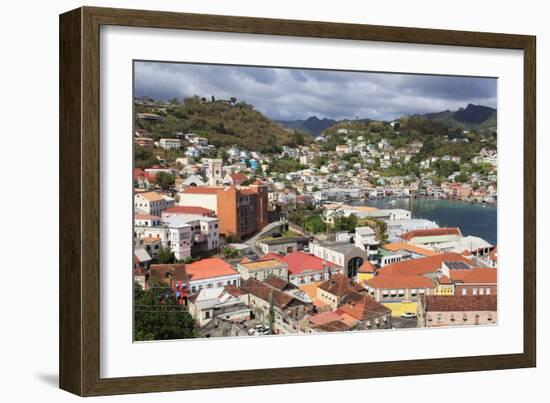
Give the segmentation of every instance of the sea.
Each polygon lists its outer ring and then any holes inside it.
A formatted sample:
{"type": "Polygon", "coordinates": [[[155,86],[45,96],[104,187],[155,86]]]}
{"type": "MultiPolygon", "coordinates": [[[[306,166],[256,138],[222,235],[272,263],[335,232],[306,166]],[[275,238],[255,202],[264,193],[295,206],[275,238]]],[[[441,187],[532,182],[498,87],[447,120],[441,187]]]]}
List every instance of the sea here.
{"type": "Polygon", "coordinates": [[[409,210],[412,214],[412,218],[421,218],[430,220],[435,222],[441,227],[459,227],[463,235],[471,235],[480,237],[493,245],[497,245],[497,207],[492,205],[479,204],[443,199],[419,198],[406,198],[390,199],[386,198],[382,199],[369,200],[361,204],[383,209],[398,208],[409,210]]]}

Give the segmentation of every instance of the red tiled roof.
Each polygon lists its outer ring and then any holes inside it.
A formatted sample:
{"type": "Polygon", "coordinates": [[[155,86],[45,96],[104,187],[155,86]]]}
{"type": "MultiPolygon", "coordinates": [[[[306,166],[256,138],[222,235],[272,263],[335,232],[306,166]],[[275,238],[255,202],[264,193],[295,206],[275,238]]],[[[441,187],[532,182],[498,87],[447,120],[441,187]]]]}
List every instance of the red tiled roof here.
{"type": "Polygon", "coordinates": [[[457,253],[445,253],[437,255],[402,261],[388,265],[378,269],[377,274],[379,276],[419,275],[436,272],[441,266],[444,261],[459,261],[471,264],[471,261],[457,253]]]}
{"type": "Polygon", "coordinates": [[[348,302],[339,306],[338,310],[343,312],[359,320],[366,320],[370,318],[376,317],[382,314],[387,314],[391,313],[391,310],[383,305],[377,302],[368,295],[364,295],[360,300],[348,302]]]}
{"type": "Polygon", "coordinates": [[[174,206],[163,210],[163,213],[176,214],[193,214],[209,216],[214,214],[214,211],[203,207],[197,206],[174,206]]]}
{"type": "Polygon", "coordinates": [[[460,229],[457,226],[452,228],[439,228],[420,230],[414,230],[401,235],[401,239],[408,241],[416,237],[432,236],[447,235],[461,235],[460,229]]]}
{"type": "Polygon", "coordinates": [[[442,275],[436,280],[440,283],[438,284],[447,285],[452,284],[451,279],[448,277],[444,275],[442,275]]]}
{"type": "Polygon", "coordinates": [[[368,261],[366,261],[359,267],[358,272],[361,273],[374,273],[376,269],[374,265],[368,261]]]}
{"type": "Polygon", "coordinates": [[[148,214],[144,214],[136,213],[138,214],[134,214],[134,220],[159,220],[162,218],[157,216],[148,214]]]}
{"type": "Polygon", "coordinates": [[[246,175],[240,172],[232,174],[229,175],[231,178],[234,184],[239,184],[247,180],[248,178],[246,175]]]}
{"type": "Polygon", "coordinates": [[[448,312],[459,311],[463,312],[468,311],[497,311],[497,295],[458,296],[454,296],[425,296],[424,303],[424,309],[428,312],[448,312]]]}
{"type": "Polygon", "coordinates": [[[241,292],[251,294],[265,301],[269,301],[271,300],[273,304],[281,308],[285,308],[294,301],[298,301],[292,296],[286,293],[282,292],[263,283],[259,281],[252,277],[251,277],[241,284],[241,292]]]}
{"type": "Polygon", "coordinates": [[[149,274],[152,278],[156,278],[160,280],[164,280],[168,278],[167,274],[171,274],[173,280],[180,281],[187,281],[186,264],[152,264],[149,269],[149,274]]]}
{"type": "Polygon", "coordinates": [[[311,323],[315,325],[319,325],[325,323],[337,320],[340,320],[341,318],[339,314],[333,311],[327,311],[329,312],[324,312],[314,315],[309,316],[308,318],[311,323]]]}
{"type": "Polygon", "coordinates": [[[191,186],[186,188],[181,192],[183,193],[204,194],[216,194],[223,188],[219,187],[205,187],[191,186]]]}
{"type": "Polygon", "coordinates": [[[187,265],[186,269],[191,281],[238,274],[238,272],[229,264],[222,259],[214,257],[215,258],[208,258],[197,261],[187,265]]]}
{"type": "Polygon", "coordinates": [[[323,266],[326,268],[337,268],[337,266],[313,255],[300,251],[296,251],[283,256],[271,253],[262,257],[264,261],[267,255],[276,255],[270,258],[279,260],[287,264],[289,274],[299,274],[307,270],[323,271],[323,266]]]}
{"type": "Polygon", "coordinates": [[[263,261],[276,259],[277,260],[284,262],[283,257],[284,256],[271,252],[269,253],[268,253],[259,258],[259,260],[263,261]]]}
{"type": "Polygon", "coordinates": [[[419,275],[411,275],[407,276],[377,276],[370,279],[365,282],[370,286],[379,289],[404,288],[408,289],[415,288],[433,288],[434,284],[433,280],[428,277],[419,275]]]}
{"type": "Polygon", "coordinates": [[[340,274],[336,274],[326,281],[320,284],[319,287],[333,295],[337,296],[342,297],[346,295],[363,289],[356,284],[350,279],[345,276],[340,274]]]}
{"type": "Polygon", "coordinates": [[[280,291],[284,291],[290,289],[294,289],[298,288],[293,284],[273,274],[271,274],[264,280],[264,284],[266,284],[280,291]]]}
{"type": "Polygon", "coordinates": [[[227,293],[233,296],[237,297],[241,295],[242,295],[242,293],[240,289],[236,286],[232,285],[229,285],[224,288],[227,293]]]}
{"type": "Polygon", "coordinates": [[[314,326],[313,328],[319,331],[326,332],[337,332],[346,331],[350,330],[351,327],[343,321],[341,320],[335,320],[333,321],[328,322],[318,325],[314,326]]]}
{"type": "Polygon", "coordinates": [[[450,270],[450,276],[453,281],[458,281],[464,283],[497,283],[497,269],[493,268],[471,268],[473,269],[457,270],[450,270]]]}

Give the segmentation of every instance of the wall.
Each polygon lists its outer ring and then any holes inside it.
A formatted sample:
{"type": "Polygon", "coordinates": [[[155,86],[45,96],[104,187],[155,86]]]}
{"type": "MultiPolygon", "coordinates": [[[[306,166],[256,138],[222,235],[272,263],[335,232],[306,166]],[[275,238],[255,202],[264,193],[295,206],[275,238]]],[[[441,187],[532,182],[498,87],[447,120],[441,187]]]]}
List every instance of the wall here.
{"type": "MultiPolygon", "coordinates": [[[[12,274],[25,270],[24,276],[3,277],[6,285],[2,290],[2,327],[0,348],[2,384],[2,395],[6,401],[74,402],[82,401],[57,389],[58,335],[57,289],[58,247],[56,233],[58,219],[58,102],[58,14],[83,4],[105,6],[332,21],[534,34],[538,35],[539,172],[550,172],[550,158],[542,159],[550,150],[550,124],[542,112],[550,110],[550,85],[547,73],[550,69],[550,33],[545,2],[530,0],[508,2],[463,0],[447,6],[436,0],[423,2],[406,0],[387,2],[362,2],[346,0],[335,2],[283,0],[276,1],[154,0],[85,1],[65,0],[46,2],[19,0],[5,3],[3,8],[2,41],[2,112],[10,118],[3,120],[2,170],[5,189],[17,195],[18,212],[2,191],[2,211],[8,211],[6,227],[11,230],[0,232],[12,245],[9,254],[4,256],[2,267],[12,274]],[[27,252],[27,245],[22,241],[27,220],[34,220],[39,214],[41,226],[52,229],[52,236],[35,242],[32,257],[27,252]],[[31,190],[35,193],[45,195],[38,214],[34,197],[21,197],[31,190]],[[26,293],[28,281],[41,285],[41,293],[26,293]],[[26,138],[24,150],[19,146],[22,138],[26,138]],[[38,174],[41,180],[33,180],[38,174]]],[[[388,400],[388,394],[398,386],[404,402],[444,402],[524,401],[527,397],[546,394],[547,375],[550,371],[550,358],[548,348],[550,318],[539,309],[539,367],[535,369],[502,371],[289,385],[102,398],[101,402],[179,402],[183,399],[200,402],[217,401],[222,397],[224,402],[278,402],[282,399],[292,401],[341,402],[343,396],[361,396],[367,392],[370,400],[388,400]]],[[[550,239],[543,229],[549,218],[548,208],[539,210],[539,284],[549,284],[548,258],[542,254],[543,247],[550,239]]],[[[543,206],[549,195],[548,187],[540,180],[538,205],[543,206]]],[[[550,305],[550,295],[539,293],[539,307],[550,305]]]]}

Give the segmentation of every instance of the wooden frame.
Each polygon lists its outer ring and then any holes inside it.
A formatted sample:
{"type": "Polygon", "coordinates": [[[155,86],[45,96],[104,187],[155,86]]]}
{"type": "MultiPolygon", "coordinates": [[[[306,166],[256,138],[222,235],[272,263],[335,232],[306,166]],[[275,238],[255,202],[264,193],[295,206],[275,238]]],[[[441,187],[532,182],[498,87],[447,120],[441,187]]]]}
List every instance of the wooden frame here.
{"type": "Polygon", "coordinates": [[[60,302],[60,388],[82,396],[161,391],[336,380],[531,367],[536,366],[536,149],[535,145],[536,81],[536,42],[533,36],[410,28],[241,17],[83,7],[60,15],[60,302]],[[212,373],[202,373],[122,378],[100,378],[99,255],[99,194],[100,190],[99,113],[99,33],[101,25],[113,25],[327,38],[494,48],[524,50],[524,352],[517,354],[418,360],[252,370],[212,373]]]}

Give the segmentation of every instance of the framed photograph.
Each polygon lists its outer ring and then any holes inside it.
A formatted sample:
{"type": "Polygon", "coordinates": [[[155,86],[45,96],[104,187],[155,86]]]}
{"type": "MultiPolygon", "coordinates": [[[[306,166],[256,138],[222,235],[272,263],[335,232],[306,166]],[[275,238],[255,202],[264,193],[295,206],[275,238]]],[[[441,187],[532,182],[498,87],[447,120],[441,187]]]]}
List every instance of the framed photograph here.
{"type": "Polygon", "coordinates": [[[532,367],[536,365],[536,269],[535,36],[84,7],[60,15],[60,388],[82,396],[320,381],[532,367]]]}

